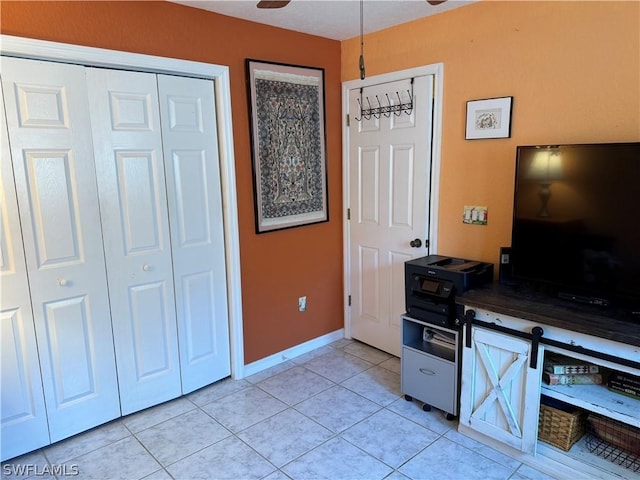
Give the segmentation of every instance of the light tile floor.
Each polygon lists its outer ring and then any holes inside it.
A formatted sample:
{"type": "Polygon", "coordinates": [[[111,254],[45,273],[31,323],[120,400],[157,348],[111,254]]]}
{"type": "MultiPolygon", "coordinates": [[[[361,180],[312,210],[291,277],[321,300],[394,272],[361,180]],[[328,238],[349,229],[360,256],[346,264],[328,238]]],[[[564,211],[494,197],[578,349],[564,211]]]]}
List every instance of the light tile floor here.
{"type": "Polygon", "coordinates": [[[423,412],[418,401],[407,402],[400,391],[400,360],[356,341],[341,340],[242,380],[227,379],[175,400],[123,418],[3,464],[1,478],[26,478],[35,472],[38,479],[69,478],[66,473],[81,479],[233,479],[302,480],[325,479],[337,480],[416,479],[483,479],[539,480],[550,477],[458,433],[456,421],[448,421],[442,411],[423,412]],[[31,465],[27,475],[14,475],[20,465],[31,465]]]}

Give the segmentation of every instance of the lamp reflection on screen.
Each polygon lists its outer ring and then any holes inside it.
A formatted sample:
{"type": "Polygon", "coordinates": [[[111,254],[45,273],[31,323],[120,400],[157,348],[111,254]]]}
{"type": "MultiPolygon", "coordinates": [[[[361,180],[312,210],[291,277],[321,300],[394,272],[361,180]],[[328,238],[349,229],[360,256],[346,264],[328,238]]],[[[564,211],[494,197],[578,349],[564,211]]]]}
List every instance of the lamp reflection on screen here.
{"type": "Polygon", "coordinates": [[[541,209],[538,214],[538,217],[550,217],[548,205],[551,194],[550,187],[551,183],[562,178],[562,161],[559,149],[555,148],[542,149],[536,153],[527,172],[527,178],[538,181],[540,185],[539,195],[542,203],[541,209]]]}

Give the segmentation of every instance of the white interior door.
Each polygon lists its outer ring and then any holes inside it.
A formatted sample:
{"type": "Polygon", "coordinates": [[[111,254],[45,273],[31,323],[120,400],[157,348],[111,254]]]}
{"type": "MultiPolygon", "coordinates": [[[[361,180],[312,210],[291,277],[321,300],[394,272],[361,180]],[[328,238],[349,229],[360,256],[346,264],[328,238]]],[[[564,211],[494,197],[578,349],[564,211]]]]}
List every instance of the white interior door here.
{"type": "Polygon", "coordinates": [[[2,461],[41,447],[49,443],[49,435],[31,304],[14,181],[3,100],[0,112],[1,136],[0,189],[0,385],[1,402],[0,407],[1,421],[0,456],[2,461]]]}
{"type": "Polygon", "coordinates": [[[13,58],[2,58],[3,82],[13,165],[21,222],[51,440],[56,441],[117,417],[120,413],[102,240],[85,78],[83,67],[13,58]]]}
{"type": "Polygon", "coordinates": [[[86,68],[96,160],[96,168],[104,234],[104,244],[108,275],[122,414],[128,414],[179,396],[181,391],[172,264],[156,74],[86,68]]]}
{"type": "Polygon", "coordinates": [[[183,395],[230,375],[230,351],[222,200],[213,83],[207,80],[163,75],[159,75],[158,80],[168,201],[171,231],[182,388],[183,395]]]}
{"type": "Polygon", "coordinates": [[[348,183],[350,212],[349,231],[349,280],[351,303],[351,337],[400,357],[401,339],[401,316],[405,311],[404,282],[404,261],[427,255],[429,187],[430,183],[433,95],[433,75],[416,77],[411,87],[411,80],[404,80],[351,90],[349,94],[349,110],[350,114],[348,183]],[[413,90],[414,109],[410,112],[396,112],[377,114],[360,118],[360,101],[365,109],[380,105],[407,103],[409,99],[408,91],[413,90]],[[417,248],[410,245],[415,239],[421,243],[417,248]]]}

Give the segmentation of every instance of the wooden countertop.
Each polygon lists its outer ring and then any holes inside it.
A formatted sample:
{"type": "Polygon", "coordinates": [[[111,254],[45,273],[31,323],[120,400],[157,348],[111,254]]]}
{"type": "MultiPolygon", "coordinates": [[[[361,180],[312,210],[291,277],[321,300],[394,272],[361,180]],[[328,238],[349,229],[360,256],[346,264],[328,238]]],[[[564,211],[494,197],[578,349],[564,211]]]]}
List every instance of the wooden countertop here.
{"type": "Polygon", "coordinates": [[[472,308],[479,308],[502,314],[568,330],[582,333],[640,347],[640,319],[633,319],[629,313],[613,309],[607,309],[560,299],[524,288],[514,287],[497,284],[493,284],[486,287],[470,290],[456,297],[456,302],[472,308]]]}

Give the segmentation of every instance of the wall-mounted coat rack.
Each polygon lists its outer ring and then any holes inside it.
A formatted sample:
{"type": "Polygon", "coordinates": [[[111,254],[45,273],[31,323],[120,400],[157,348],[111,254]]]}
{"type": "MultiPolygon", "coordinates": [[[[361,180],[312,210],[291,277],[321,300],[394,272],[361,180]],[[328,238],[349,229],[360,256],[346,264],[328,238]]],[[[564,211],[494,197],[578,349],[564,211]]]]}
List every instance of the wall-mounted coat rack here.
{"type": "Polygon", "coordinates": [[[409,101],[404,103],[398,90],[391,96],[395,99],[397,96],[397,103],[392,103],[389,93],[385,93],[386,99],[386,104],[382,103],[379,95],[375,95],[375,101],[368,96],[363,99],[363,88],[360,89],[360,98],[357,99],[361,116],[354,119],[360,122],[363,118],[368,120],[372,117],[379,119],[383,115],[388,119],[393,113],[396,117],[405,114],[410,115],[414,109],[413,90],[413,77],[411,80],[411,90],[407,89],[409,101]]]}

